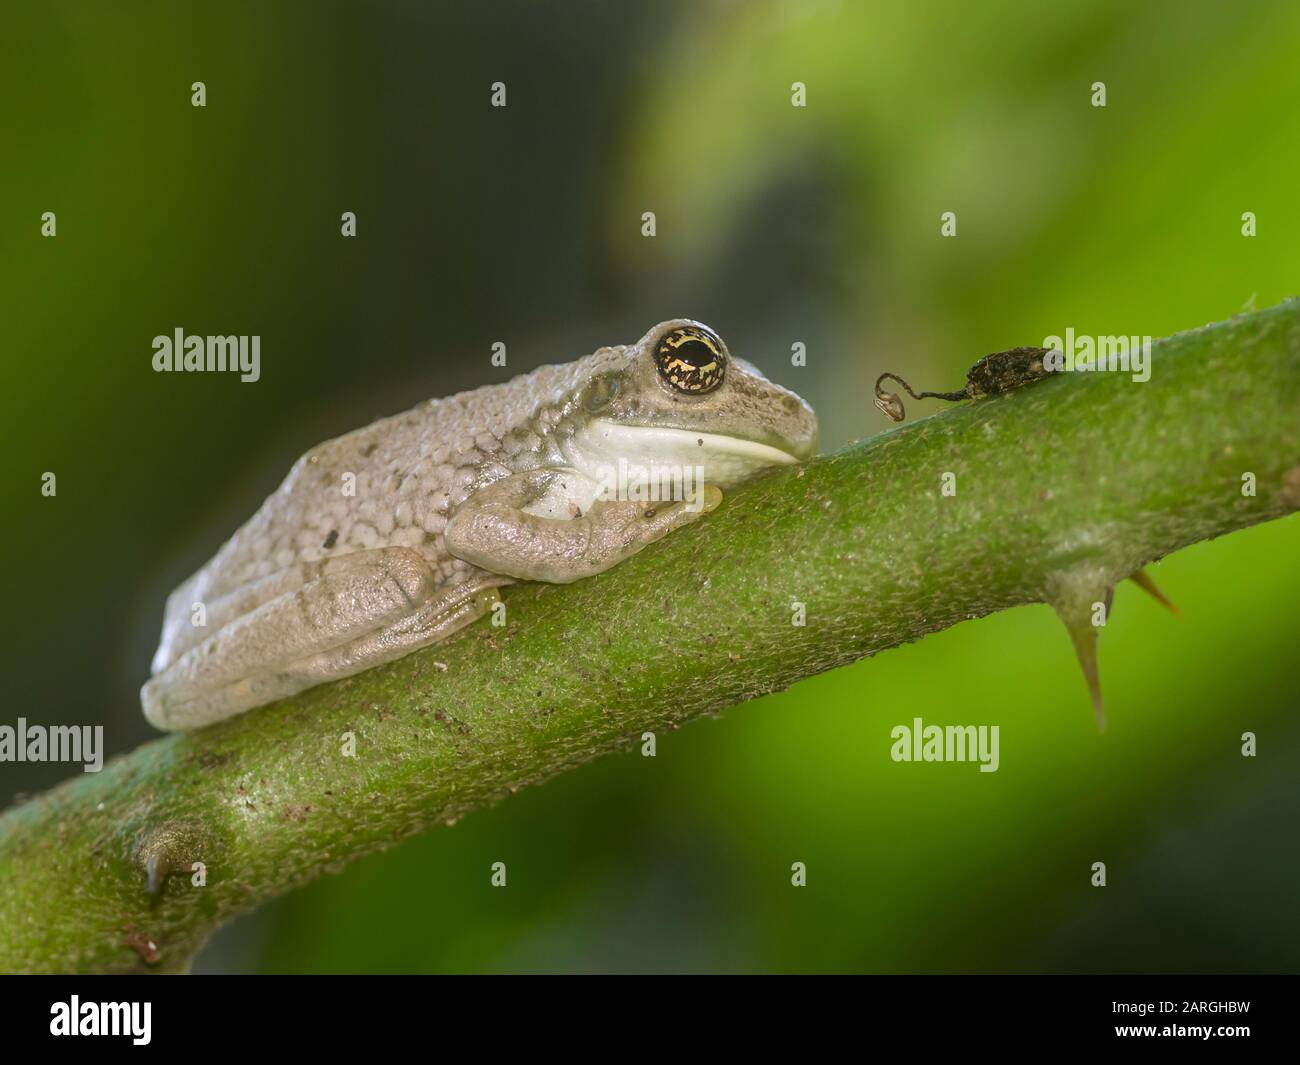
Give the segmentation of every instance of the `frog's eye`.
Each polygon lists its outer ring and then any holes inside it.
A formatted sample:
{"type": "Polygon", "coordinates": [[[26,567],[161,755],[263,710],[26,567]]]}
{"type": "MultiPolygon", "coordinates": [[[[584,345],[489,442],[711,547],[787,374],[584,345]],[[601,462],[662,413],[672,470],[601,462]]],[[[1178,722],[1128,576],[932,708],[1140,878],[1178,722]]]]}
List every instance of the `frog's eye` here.
{"type": "Polygon", "coordinates": [[[673,329],[661,337],[655,349],[654,356],[659,375],[678,391],[690,394],[704,394],[717,388],[723,381],[725,366],[722,344],[715,335],[699,327],[687,326],[673,329]]]}

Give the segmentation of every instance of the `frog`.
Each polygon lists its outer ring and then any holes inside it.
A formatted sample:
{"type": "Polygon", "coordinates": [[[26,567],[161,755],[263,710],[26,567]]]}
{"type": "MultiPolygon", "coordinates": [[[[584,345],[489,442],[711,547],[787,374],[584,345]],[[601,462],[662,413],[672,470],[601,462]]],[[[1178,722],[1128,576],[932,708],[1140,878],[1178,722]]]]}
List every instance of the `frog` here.
{"type": "Polygon", "coordinates": [[[313,447],[296,461],[280,485],[209,561],[168,595],[159,643],[140,696],[146,720],[164,732],[200,728],[378,666],[445,639],[500,607],[500,588],[525,580],[564,584],[596,576],[718,508],[725,492],[762,471],[805,461],[817,451],[818,421],[810,404],[732,353],[716,331],[691,318],[662,321],[634,343],[601,347],[590,354],[417,406],[313,447]],[[673,492],[633,490],[610,470],[695,469],[703,476],[672,481],[673,492]]]}

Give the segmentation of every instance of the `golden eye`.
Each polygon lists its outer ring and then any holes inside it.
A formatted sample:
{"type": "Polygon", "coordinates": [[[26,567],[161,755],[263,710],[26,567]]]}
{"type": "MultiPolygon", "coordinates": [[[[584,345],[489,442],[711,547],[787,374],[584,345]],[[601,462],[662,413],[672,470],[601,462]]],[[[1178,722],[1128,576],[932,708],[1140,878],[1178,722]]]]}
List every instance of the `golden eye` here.
{"type": "Polygon", "coordinates": [[[698,327],[687,326],[673,329],[664,335],[657,344],[654,356],[659,375],[676,389],[684,393],[699,395],[712,391],[722,383],[725,369],[725,358],[720,340],[713,334],[698,327]]]}

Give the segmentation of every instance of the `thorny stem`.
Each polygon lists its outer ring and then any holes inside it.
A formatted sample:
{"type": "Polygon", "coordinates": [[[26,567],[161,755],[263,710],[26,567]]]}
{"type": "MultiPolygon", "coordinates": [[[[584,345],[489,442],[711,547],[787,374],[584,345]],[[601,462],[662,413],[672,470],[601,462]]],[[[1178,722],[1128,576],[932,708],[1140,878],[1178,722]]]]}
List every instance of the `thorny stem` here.
{"type": "Polygon", "coordinates": [[[740,489],[713,514],[598,577],[565,586],[522,585],[507,590],[508,624],[503,630],[481,622],[447,643],[194,734],[163,737],[8,811],[0,820],[0,970],[180,970],[217,925],[317,876],[636,740],[965,620],[1025,603],[1051,602],[1071,627],[1123,577],[1183,546],[1290,513],[1300,507],[1300,300],[1157,342],[1146,384],[1119,373],[1067,373],[956,407],[796,468],[787,468],[740,489]],[[792,626],[792,603],[806,604],[806,625],[792,626]],[[193,886],[194,862],[206,867],[206,886],[193,886]],[[956,495],[941,493],[944,474],[955,474],[956,495]],[[1256,495],[1242,493],[1246,473],[1254,474],[1256,495]],[[345,755],[345,734],[355,737],[355,757],[345,755]]]}

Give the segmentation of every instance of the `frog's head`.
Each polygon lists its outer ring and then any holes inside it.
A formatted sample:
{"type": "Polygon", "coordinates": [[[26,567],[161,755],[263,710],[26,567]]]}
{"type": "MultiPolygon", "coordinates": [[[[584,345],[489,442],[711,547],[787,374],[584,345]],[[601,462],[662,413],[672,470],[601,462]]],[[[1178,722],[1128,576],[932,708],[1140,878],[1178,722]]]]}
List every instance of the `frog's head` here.
{"type": "Polygon", "coordinates": [[[633,346],[608,350],[610,358],[601,361],[581,391],[579,402],[586,418],[574,441],[587,462],[649,462],[702,467],[707,482],[725,488],[764,467],[794,463],[816,453],[818,427],[815,412],[800,396],[768,380],[754,365],[733,356],[719,336],[700,322],[676,318],[656,325],[633,346]]]}

